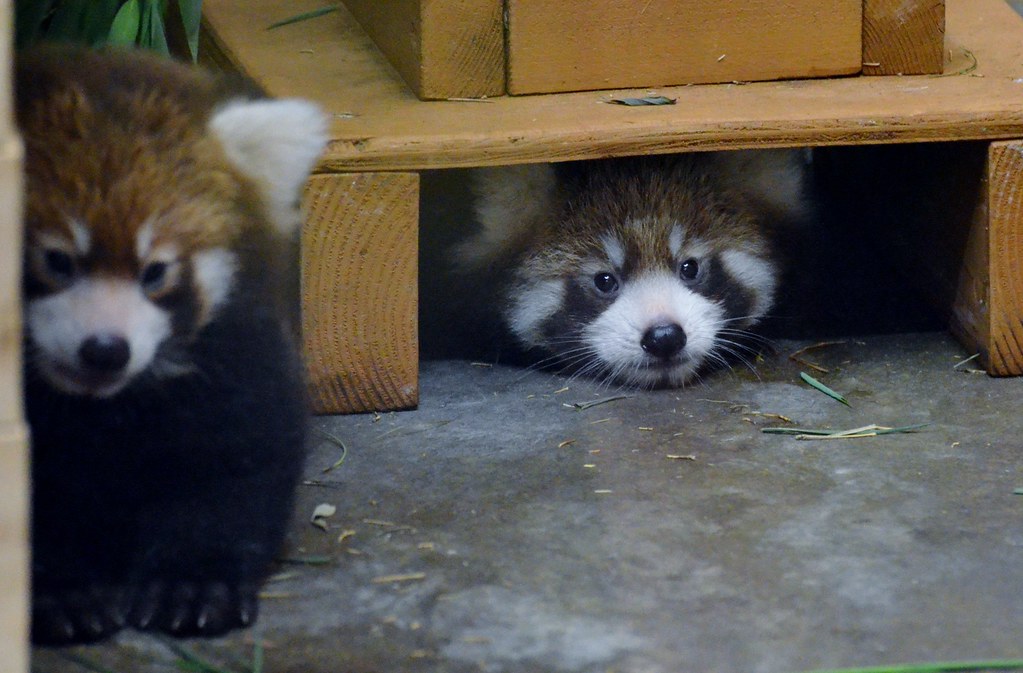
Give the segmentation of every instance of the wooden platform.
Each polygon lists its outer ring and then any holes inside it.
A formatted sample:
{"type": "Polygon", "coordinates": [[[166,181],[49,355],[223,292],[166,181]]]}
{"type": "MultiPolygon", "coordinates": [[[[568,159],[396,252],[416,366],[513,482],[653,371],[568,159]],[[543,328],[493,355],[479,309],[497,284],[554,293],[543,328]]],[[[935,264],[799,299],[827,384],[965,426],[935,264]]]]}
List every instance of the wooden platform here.
{"type": "MultiPolygon", "coordinates": [[[[207,0],[206,61],[243,71],[275,96],[299,96],[317,101],[333,115],[332,140],[318,170],[315,192],[322,193],[325,181],[337,181],[336,199],[356,184],[360,190],[374,181],[355,183],[345,173],[372,173],[716,149],[966,140],[1014,140],[1023,137],[1023,22],[1003,0],[949,0],[946,5],[946,65],[944,75],[867,77],[663,88],[655,92],[676,100],[676,105],[638,108],[607,104],[611,97],[646,95],[648,90],[613,91],[424,102],[414,95],[345,10],[269,31],[265,27],[287,16],[322,6],[320,0],[298,0],[285,6],[271,0],[207,0]]],[[[340,257],[314,261],[320,250],[306,248],[307,266],[328,274],[337,291],[305,295],[306,325],[343,314],[353,316],[345,328],[359,333],[359,344],[375,344],[376,350],[352,347],[351,332],[337,333],[327,350],[321,341],[306,344],[319,411],[358,411],[414,405],[415,340],[415,313],[403,283],[415,283],[415,237],[403,237],[400,250],[385,236],[368,237],[357,249],[333,248],[340,257]],[[345,306],[358,268],[395,268],[395,259],[406,260],[388,282],[401,283],[375,295],[382,304],[370,309],[345,306]],[[380,391],[367,395],[350,387],[351,367],[376,374],[380,391]],[[388,377],[394,372],[414,372],[400,382],[388,377]]],[[[986,203],[977,208],[998,214],[999,242],[984,273],[993,268],[1000,280],[994,293],[985,275],[979,288],[992,312],[1022,304],[1023,281],[1006,277],[1003,243],[1015,240],[1020,226],[1012,209],[986,203]]],[[[360,216],[319,208],[335,215],[311,218],[307,226],[314,232],[356,225],[374,232],[416,225],[414,221],[396,222],[389,211],[366,203],[360,216]]],[[[1009,200],[1021,179],[1016,161],[992,160],[992,183],[1000,186],[989,198],[1009,200]]],[[[1014,350],[977,343],[991,372],[1022,373],[1023,361],[1015,359],[1014,350]]],[[[1012,333],[1010,341],[1023,342],[1023,329],[1012,308],[1009,321],[1001,324],[1012,333]]],[[[1015,142],[996,150],[1001,158],[1015,142]]],[[[415,186],[403,193],[414,201],[415,186]]],[[[984,330],[959,330],[980,335],[984,330]]]]}

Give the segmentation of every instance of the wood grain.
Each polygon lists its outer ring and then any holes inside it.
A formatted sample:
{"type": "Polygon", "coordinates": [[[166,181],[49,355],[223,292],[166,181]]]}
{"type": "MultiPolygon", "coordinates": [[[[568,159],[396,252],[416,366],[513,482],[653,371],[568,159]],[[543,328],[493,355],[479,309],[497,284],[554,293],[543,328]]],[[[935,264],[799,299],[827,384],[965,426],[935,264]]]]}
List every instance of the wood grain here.
{"type": "Polygon", "coordinates": [[[947,4],[947,47],[953,53],[944,76],[868,77],[660,88],[657,92],[678,100],[676,105],[653,108],[628,108],[604,103],[610,96],[646,95],[647,89],[531,96],[507,96],[480,102],[425,102],[418,100],[370,42],[346,10],[274,31],[253,30],[295,12],[318,8],[321,0],[296,0],[286,6],[272,0],[207,0],[204,5],[208,26],[229,52],[229,59],[275,95],[312,98],[336,115],[331,131],[332,140],[321,164],[323,171],[397,170],[502,164],[742,147],[861,144],[963,139],[1008,139],[1023,136],[1023,39],[1023,20],[1002,0],[949,0],[947,4]],[[978,59],[976,71],[965,73],[971,64],[966,48],[978,59]]]}
{"type": "Polygon", "coordinates": [[[418,404],[417,277],[418,227],[418,174],[403,173],[313,175],[305,195],[307,222],[302,235],[302,309],[303,339],[313,407],[316,413],[344,413],[411,408],[418,404]]]}
{"type": "Polygon", "coordinates": [[[992,143],[989,152],[988,177],[988,213],[987,242],[989,298],[989,335],[988,340],[989,360],[986,366],[989,373],[995,375],[1023,375],[1023,273],[1023,141],[992,143]]]}
{"type": "Polygon", "coordinates": [[[680,84],[820,77],[858,73],[861,67],[862,0],[688,0],[646,0],[640,3],[629,0],[507,0],[508,89],[511,94],[524,94],[680,84]]]}
{"type": "Polygon", "coordinates": [[[863,0],[863,75],[912,75],[941,73],[945,64],[946,54],[944,47],[945,25],[945,0],[863,0]]]}
{"type": "Polygon", "coordinates": [[[442,99],[458,97],[478,97],[503,95],[505,86],[505,72],[502,0],[446,0],[442,2],[425,2],[421,0],[343,0],[349,10],[417,95],[423,99],[442,99]]]}
{"type": "MultiPolygon", "coordinates": [[[[21,377],[21,346],[22,342],[20,297],[21,241],[21,146],[12,119],[12,99],[9,57],[0,60],[0,201],[4,206],[0,211],[0,494],[0,635],[0,669],[19,673],[28,670],[27,642],[28,586],[28,437],[23,419],[21,377]]],[[[9,0],[0,0],[0,53],[10,54],[12,33],[12,8],[9,0]]]]}

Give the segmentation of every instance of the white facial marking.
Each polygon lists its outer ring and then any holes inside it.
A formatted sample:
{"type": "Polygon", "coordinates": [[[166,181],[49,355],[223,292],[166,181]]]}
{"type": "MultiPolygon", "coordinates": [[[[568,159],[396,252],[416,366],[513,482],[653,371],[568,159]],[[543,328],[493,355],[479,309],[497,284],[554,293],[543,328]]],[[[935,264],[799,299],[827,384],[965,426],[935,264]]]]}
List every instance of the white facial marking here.
{"type": "Polygon", "coordinates": [[[234,285],[234,279],[238,266],[237,256],[229,250],[224,248],[213,248],[194,254],[193,261],[196,283],[203,302],[203,315],[199,323],[206,324],[211,320],[217,311],[227,300],[234,285]]]}
{"type": "Polygon", "coordinates": [[[54,387],[68,393],[108,398],[120,391],[136,376],[150,366],[159,346],[171,333],[170,316],[145,298],[137,284],[119,280],[81,280],[62,292],[28,301],[26,319],[29,336],[36,349],[32,351],[37,369],[54,387]],[[99,376],[81,365],[79,352],[84,341],[93,335],[117,335],[128,341],[131,356],[125,368],[115,374],[99,376]]]}
{"type": "Polygon", "coordinates": [[[91,245],[91,232],[85,224],[76,219],[70,218],[69,223],[73,238],[75,249],[79,256],[86,256],[89,252],[91,245]]]}
{"type": "Polygon", "coordinates": [[[139,229],[136,238],[136,254],[138,259],[143,260],[149,256],[154,237],[153,223],[147,220],[139,229]]]}
{"type": "Polygon", "coordinates": [[[626,258],[624,247],[620,240],[610,235],[606,235],[601,238],[601,242],[608,259],[616,270],[624,267],[626,258]]]}
{"type": "Polygon", "coordinates": [[[522,342],[531,346],[537,346],[543,344],[543,336],[540,331],[541,325],[560,309],[564,300],[565,289],[564,280],[557,279],[543,281],[529,285],[527,289],[513,297],[509,318],[509,326],[522,342]]]}
{"type": "Polygon", "coordinates": [[[726,250],[719,256],[725,269],[732,278],[741,285],[753,291],[754,299],[751,315],[759,318],[769,309],[772,302],[777,283],[776,273],[772,264],[766,259],[738,250],[726,250]]]}
{"type": "Polygon", "coordinates": [[[682,385],[705,363],[707,355],[714,347],[716,333],[724,316],[723,309],[716,303],[690,290],[672,274],[659,272],[643,276],[626,284],[617,298],[598,318],[585,328],[582,337],[617,379],[630,384],[648,386],[659,384],[682,385]],[[641,343],[644,333],[651,327],[672,323],[679,325],[686,334],[686,344],[678,361],[664,365],[643,350],[641,343]]]}
{"type": "Polygon", "coordinates": [[[682,246],[684,242],[684,232],[682,227],[678,224],[674,224],[670,230],[668,242],[669,242],[669,250],[674,257],[680,257],[682,246]]]}
{"type": "Polygon", "coordinates": [[[684,249],[681,245],[679,252],[675,255],[681,259],[688,259],[693,258],[700,259],[709,256],[712,252],[711,247],[705,242],[698,239],[694,239],[684,244],[684,249]]]}

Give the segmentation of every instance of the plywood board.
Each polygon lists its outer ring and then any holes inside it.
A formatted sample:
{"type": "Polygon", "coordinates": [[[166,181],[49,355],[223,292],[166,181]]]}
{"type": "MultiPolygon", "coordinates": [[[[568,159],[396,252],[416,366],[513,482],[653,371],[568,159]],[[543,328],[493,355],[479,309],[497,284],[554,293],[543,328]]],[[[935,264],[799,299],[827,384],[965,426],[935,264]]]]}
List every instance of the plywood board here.
{"type": "Polygon", "coordinates": [[[901,75],[934,74],[942,72],[946,57],[944,46],[945,22],[945,0],[864,0],[863,13],[863,75],[901,75]]]}
{"type": "Polygon", "coordinates": [[[1023,246],[1023,141],[991,143],[988,159],[987,226],[988,312],[987,371],[994,375],[1023,375],[1023,246]]]}
{"type": "Polygon", "coordinates": [[[947,49],[953,54],[942,77],[867,77],[659,88],[656,92],[677,100],[676,105],[653,108],[627,108],[605,103],[612,96],[646,95],[646,90],[503,97],[483,102],[422,102],[405,86],[347,11],[339,11],[301,25],[303,30],[287,32],[252,30],[290,14],[323,6],[320,0],[296,0],[285,7],[273,0],[205,0],[207,24],[225,50],[227,59],[276,95],[311,97],[335,115],[330,142],[321,165],[324,170],[398,170],[489,165],[726,148],[906,142],[961,139],[1005,139],[1023,136],[1023,22],[1003,0],[949,0],[947,4],[947,49]]]}
{"type": "Polygon", "coordinates": [[[863,0],[645,0],[507,0],[508,28],[508,91],[513,94],[522,94],[678,84],[822,77],[860,72],[863,0]]]}
{"type": "Polygon", "coordinates": [[[425,99],[494,96],[504,94],[505,72],[502,6],[501,0],[446,0],[442,2],[425,2],[421,0],[343,0],[348,8],[418,97],[425,99]]]}
{"type": "Polygon", "coordinates": [[[302,328],[313,409],[317,413],[345,413],[410,408],[418,403],[417,291],[418,257],[418,175],[407,173],[313,175],[307,188],[305,202],[307,221],[302,234],[302,328]]]}
{"type": "MultiPolygon", "coordinates": [[[[22,335],[20,298],[22,241],[21,206],[21,146],[13,125],[10,58],[0,60],[0,203],[4,204],[0,212],[0,662],[0,669],[13,672],[28,671],[27,641],[29,540],[28,529],[28,440],[22,411],[21,362],[22,335]]],[[[0,53],[9,55],[12,35],[12,9],[9,0],[0,0],[0,53]]]]}

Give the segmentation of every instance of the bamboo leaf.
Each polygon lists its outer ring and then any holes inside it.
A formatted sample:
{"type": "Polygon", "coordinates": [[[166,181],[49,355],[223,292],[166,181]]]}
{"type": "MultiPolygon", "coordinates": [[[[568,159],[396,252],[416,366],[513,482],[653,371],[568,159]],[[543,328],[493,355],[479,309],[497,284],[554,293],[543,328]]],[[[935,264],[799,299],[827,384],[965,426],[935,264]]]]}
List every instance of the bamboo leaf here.
{"type": "Polygon", "coordinates": [[[845,397],[827,386],[805,372],[800,372],[800,376],[802,380],[819,391],[841,403],[848,407],[852,407],[845,397]]]}
{"type": "Polygon", "coordinates": [[[189,50],[191,54],[193,62],[198,60],[198,47],[201,18],[202,0],[178,0],[177,3],[189,50]]]}
{"type": "Polygon", "coordinates": [[[165,56],[169,56],[170,52],[166,37],[166,31],[163,16],[163,9],[161,0],[147,0],[148,16],[142,23],[143,30],[141,44],[145,47],[165,56]]]}
{"type": "Polygon", "coordinates": [[[142,14],[142,8],[139,0],[128,0],[117,13],[110,28],[107,41],[111,45],[127,46],[136,44],[140,33],[142,14]]]}
{"type": "Polygon", "coordinates": [[[315,18],[337,11],[338,7],[335,5],[325,7],[289,17],[271,24],[266,29],[270,30],[295,23],[315,18]]]}
{"type": "Polygon", "coordinates": [[[64,41],[75,41],[80,39],[82,19],[88,8],[89,0],[65,0],[55,5],[55,10],[46,29],[45,39],[64,41]]]}
{"type": "Polygon", "coordinates": [[[44,23],[52,10],[53,2],[41,0],[19,0],[15,5],[15,23],[16,45],[20,49],[30,46],[40,39],[44,23]]]}
{"type": "Polygon", "coordinates": [[[814,671],[809,673],[964,673],[997,670],[1018,670],[1023,669],[1023,660],[995,660],[988,661],[939,662],[931,663],[890,665],[861,668],[831,669],[814,671]]]}
{"type": "Polygon", "coordinates": [[[676,99],[668,98],[664,96],[648,96],[650,97],[610,99],[606,102],[613,104],[628,106],[649,106],[672,105],[676,104],[676,99]]]}
{"type": "Polygon", "coordinates": [[[112,23],[118,12],[121,4],[120,0],[95,0],[89,3],[80,23],[81,33],[79,37],[84,42],[92,46],[100,46],[106,43],[112,23]]]}

